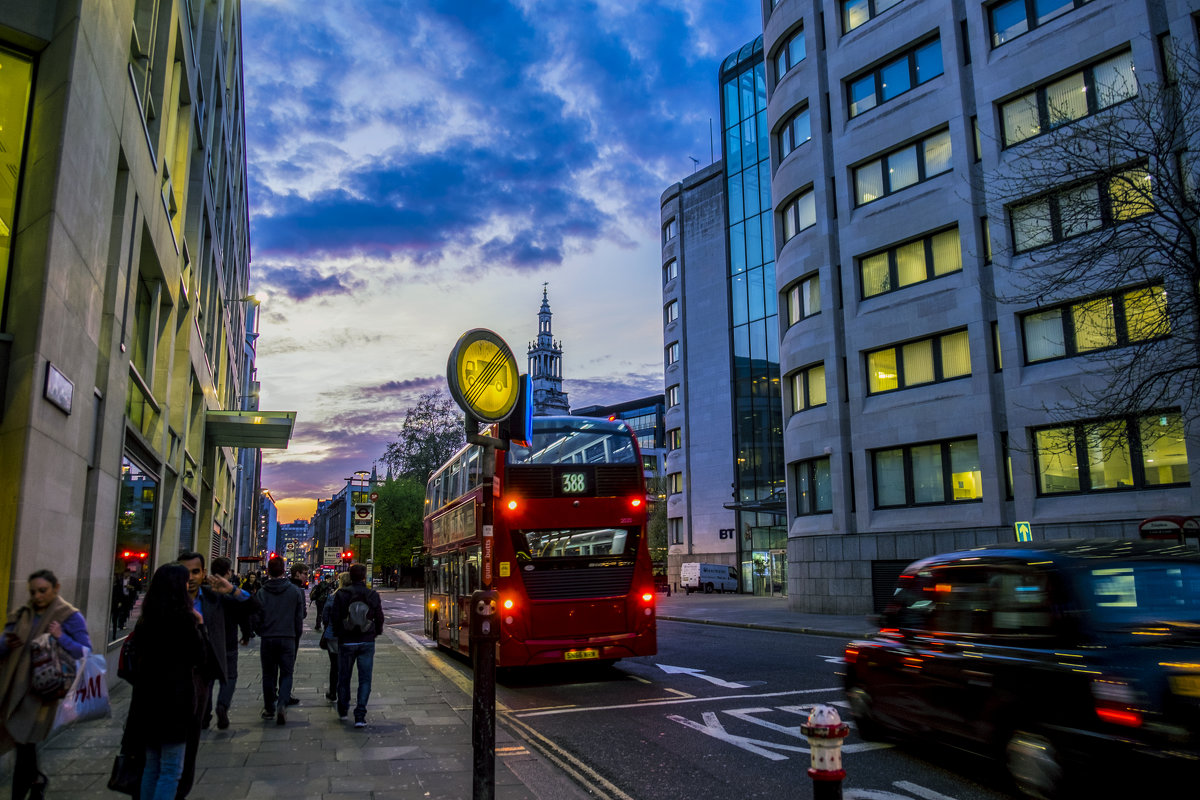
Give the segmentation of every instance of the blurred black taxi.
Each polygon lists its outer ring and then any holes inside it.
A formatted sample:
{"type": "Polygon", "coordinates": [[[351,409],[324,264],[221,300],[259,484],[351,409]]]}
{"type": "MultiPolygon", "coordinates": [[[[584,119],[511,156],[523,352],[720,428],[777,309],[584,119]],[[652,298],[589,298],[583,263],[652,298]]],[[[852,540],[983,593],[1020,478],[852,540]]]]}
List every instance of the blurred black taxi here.
{"type": "Polygon", "coordinates": [[[1000,758],[1018,790],[1036,798],[1078,797],[1084,782],[1132,770],[1146,757],[1151,769],[1200,778],[1200,551],[1182,546],[1135,540],[1075,540],[987,546],[921,559],[905,569],[875,637],[847,644],[845,686],[852,713],[864,739],[899,732],[1000,758]]]}

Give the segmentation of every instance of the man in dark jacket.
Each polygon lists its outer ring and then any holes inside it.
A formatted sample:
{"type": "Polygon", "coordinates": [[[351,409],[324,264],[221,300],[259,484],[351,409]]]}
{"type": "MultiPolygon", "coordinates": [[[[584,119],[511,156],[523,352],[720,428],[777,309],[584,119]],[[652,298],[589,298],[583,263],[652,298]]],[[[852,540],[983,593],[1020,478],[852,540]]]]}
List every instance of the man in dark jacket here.
{"type": "Polygon", "coordinates": [[[277,555],[268,561],[268,579],[256,597],[260,607],[256,617],[255,629],[261,640],[260,653],[262,669],[264,707],[261,716],[265,719],[275,718],[278,725],[286,724],[286,709],[291,693],[298,641],[303,631],[303,622],[307,608],[304,593],[285,577],[285,561],[277,555]]]}
{"type": "Polygon", "coordinates": [[[193,551],[179,553],[177,560],[189,570],[188,593],[194,607],[203,617],[208,647],[202,674],[198,676],[195,695],[198,700],[194,725],[186,743],[184,767],[176,794],[177,800],[185,798],[192,787],[201,728],[204,718],[209,712],[206,707],[215,681],[229,679],[226,673],[227,653],[225,627],[226,605],[247,602],[249,594],[233,585],[228,579],[206,573],[204,555],[193,551]]]}
{"type": "Polygon", "coordinates": [[[356,665],[358,673],[357,701],[354,710],[356,728],[366,727],[366,710],[371,688],[376,637],[381,633],[384,623],[381,601],[378,593],[365,585],[366,566],[357,562],[349,568],[351,586],[333,595],[330,623],[338,640],[339,675],[338,679],[337,706],[339,719],[344,721],[348,718],[351,667],[356,665]],[[366,609],[352,608],[354,603],[365,603],[366,609]]]}

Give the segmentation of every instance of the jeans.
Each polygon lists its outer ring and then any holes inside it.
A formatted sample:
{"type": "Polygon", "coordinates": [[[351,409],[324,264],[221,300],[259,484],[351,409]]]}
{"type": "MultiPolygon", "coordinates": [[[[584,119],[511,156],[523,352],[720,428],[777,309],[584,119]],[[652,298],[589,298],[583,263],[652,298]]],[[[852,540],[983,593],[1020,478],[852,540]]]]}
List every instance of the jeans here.
{"type": "Polygon", "coordinates": [[[261,643],[260,652],[263,675],[263,689],[264,709],[275,712],[277,696],[280,701],[280,710],[285,709],[292,692],[293,675],[297,652],[297,643],[294,637],[264,637],[261,643]]]}
{"type": "Polygon", "coordinates": [[[186,742],[147,746],[145,766],[142,779],[140,794],[141,800],[174,800],[184,764],[186,742]]]}
{"type": "Polygon", "coordinates": [[[365,720],[367,703],[370,695],[376,642],[372,641],[354,644],[339,643],[338,659],[339,663],[337,708],[339,716],[344,716],[348,713],[349,705],[351,668],[357,664],[358,676],[357,703],[354,709],[355,721],[365,720]]]}
{"type": "Polygon", "coordinates": [[[329,678],[327,690],[327,697],[331,699],[336,699],[338,690],[339,660],[339,656],[337,652],[327,651],[329,662],[329,678]]]}

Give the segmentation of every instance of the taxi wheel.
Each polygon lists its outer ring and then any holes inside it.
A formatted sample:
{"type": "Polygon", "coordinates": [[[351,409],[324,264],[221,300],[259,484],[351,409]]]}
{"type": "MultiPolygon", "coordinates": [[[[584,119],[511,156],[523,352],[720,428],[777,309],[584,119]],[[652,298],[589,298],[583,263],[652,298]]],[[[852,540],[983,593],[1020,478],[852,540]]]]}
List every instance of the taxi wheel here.
{"type": "Polygon", "coordinates": [[[1035,730],[1017,728],[1010,737],[1005,748],[1005,761],[1008,773],[1015,787],[1024,795],[1041,800],[1053,800],[1063,796],[1065,773],[1057,748],[1048,736],[1035,730]]]}

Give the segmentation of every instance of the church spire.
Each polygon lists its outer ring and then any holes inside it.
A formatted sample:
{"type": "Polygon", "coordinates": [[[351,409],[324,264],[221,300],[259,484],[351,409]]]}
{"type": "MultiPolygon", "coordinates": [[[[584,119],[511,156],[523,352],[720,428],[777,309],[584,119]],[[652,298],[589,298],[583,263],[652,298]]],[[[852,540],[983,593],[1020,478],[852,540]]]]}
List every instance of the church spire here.
{"type": "Polygon", "coordinates": [[[548,284],[543,282],[543,297],[538,316],[538,333],[536,342],[528,346],[528,371],[531,379],[533,399],[533,412],[534,416],[565,415],[570,414],[567,394],[562,391],[562,371],[561,366],[562,354],[561,343],[553,340],[551,325],[552,315],[548,300],[548,284]]]}

